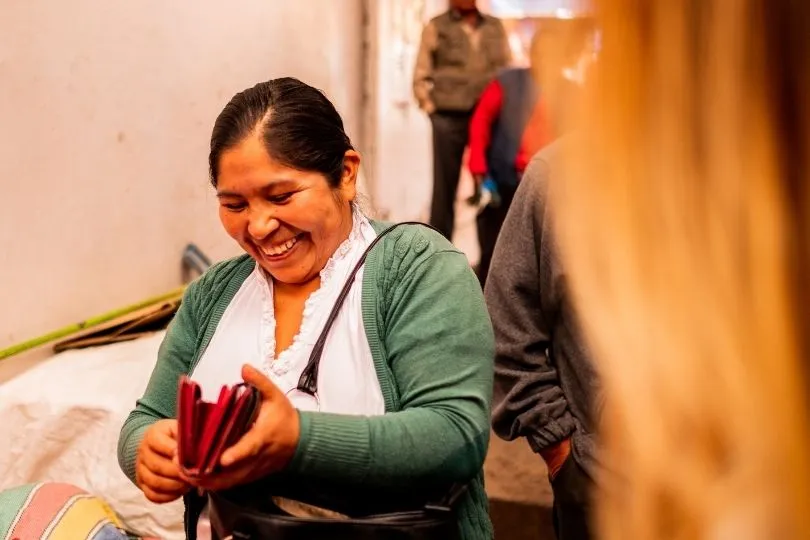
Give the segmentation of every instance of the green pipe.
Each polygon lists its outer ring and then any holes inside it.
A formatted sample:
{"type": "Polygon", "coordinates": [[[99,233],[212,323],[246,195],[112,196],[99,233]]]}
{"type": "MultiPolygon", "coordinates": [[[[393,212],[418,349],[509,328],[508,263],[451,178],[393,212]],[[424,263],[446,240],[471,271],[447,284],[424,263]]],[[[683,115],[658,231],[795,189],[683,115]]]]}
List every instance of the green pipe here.
{"type": "Polygon", "coordinates": [[[93,327],[165,300],[176,297],[184,291],[185,285],[172,291],[140,302],[129,306],[117,309],[53,331],[40,336],[0,350],[0,360],[4,359],[69,335],[73,333],[93,327]]]}

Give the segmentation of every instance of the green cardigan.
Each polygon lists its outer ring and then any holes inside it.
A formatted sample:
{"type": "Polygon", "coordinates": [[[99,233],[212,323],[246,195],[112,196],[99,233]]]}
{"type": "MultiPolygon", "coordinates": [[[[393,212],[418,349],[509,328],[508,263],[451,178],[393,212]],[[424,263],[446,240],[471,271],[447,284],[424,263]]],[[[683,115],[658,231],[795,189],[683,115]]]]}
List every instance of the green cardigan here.
{"type": "MultiPolygon", "coordinates": [[[[297,451],[286,472],[316,485],[319,480],[338,485],[411,489],[470,481],[470,487],[459,505],[459,525],[463,540],[490,539],[493,535],[483,483],[482,468],[488,444],[494,349],[493,332],[478,282],[464,255],[438,234],[423,226],[405,225],[390,233],[370,252],[364,267],[362,298],[363,322],[385,402],[386,415],[371,417],[300,411],[301,432],[297,451]]],[[[256,263],[245,255],[217,264],[188,287],[179,310],[169,326],[147,389],[125,422],[119,438],[118,455],[123,472],[134,481],[136,453],[146,428],[159,419],[175,417],[177,379],[182,374],[192,372],[211,338],[224,311],[256,263]]],[[[387,227],[385,223],[371,222],[378,232],[387,227]]]]}

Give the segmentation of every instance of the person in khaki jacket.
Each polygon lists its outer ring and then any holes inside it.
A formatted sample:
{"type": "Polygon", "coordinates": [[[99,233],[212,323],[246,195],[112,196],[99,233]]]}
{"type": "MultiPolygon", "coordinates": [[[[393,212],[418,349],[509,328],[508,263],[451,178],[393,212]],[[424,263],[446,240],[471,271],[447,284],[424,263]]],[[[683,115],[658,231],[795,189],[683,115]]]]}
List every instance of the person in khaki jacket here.
{"type": "Polygon", "coordinates": [[[450,0],[448,11],[432,19],[423,30],[413,81],[414,94],[421,109],[430,116],[433,135],[433,194],[429,222],[450,240],[452,236],[454,220],[454,205],[464,152],[468,138],[468,127],[472,112],[484,88],[500,69],[507,66],[511,57],[506,33],[500,19],[481,13],[477,8],[475,0],[450,0]]]}

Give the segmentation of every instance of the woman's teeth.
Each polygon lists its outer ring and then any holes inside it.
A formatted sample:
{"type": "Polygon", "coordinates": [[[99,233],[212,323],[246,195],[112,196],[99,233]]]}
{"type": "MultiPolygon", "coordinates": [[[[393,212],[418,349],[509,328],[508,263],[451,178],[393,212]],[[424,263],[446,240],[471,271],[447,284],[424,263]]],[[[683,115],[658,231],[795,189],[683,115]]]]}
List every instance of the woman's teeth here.
{"type": "Polygon", "coordinates": [[[260,248],[263,253],[268,256],[279,256],[284,254],[292,248],[298,241],[298,236],[291,239],[284,243],[273,246],[267,248],[263,247],[260,248]]]}

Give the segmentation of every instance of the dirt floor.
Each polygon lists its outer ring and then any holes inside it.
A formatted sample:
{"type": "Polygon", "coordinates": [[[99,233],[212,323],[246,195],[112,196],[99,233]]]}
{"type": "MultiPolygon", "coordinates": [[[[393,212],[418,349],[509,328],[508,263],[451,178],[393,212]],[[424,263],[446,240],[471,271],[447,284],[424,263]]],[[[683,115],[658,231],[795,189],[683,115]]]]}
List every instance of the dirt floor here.
{"type": "Polygon", "coordinates": [[[490,448],[485,467],[486,488],[490,499],[490,512],[497,540],[554,540],[551,513],[552,496],[545,466],[541,458],[532,452],[525,441],[505,442],[493,434],[491,438],[490,448]]]}

